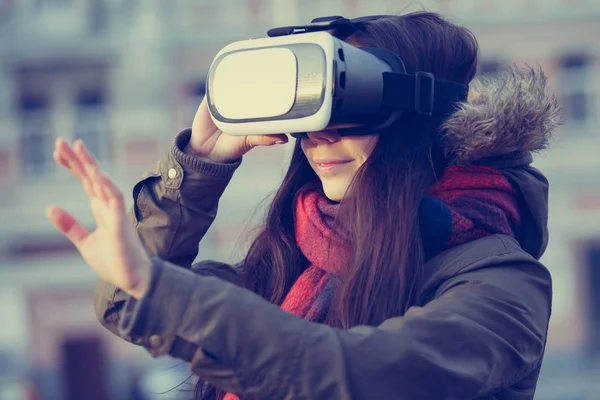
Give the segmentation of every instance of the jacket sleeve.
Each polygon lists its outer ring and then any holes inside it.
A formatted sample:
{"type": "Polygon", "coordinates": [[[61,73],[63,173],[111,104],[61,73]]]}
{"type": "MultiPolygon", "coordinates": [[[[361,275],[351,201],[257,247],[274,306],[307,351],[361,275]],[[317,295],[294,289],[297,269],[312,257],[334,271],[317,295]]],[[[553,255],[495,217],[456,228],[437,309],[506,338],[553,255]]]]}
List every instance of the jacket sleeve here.
{"type": "MultiPolygon", "coordinates": [[[[198,253],[198,244],[209,228],[216,216],[219,199],[242,160],[230,164],[214,163],[183,152],[190,138],[191,130],[187,129],[178,134],[171,149],[158,164],[155,171],[136,184],[133,191],[134,205],[129,214],[140,238],[149,254],[189,269],[198,253]]],[[[120,312],[127,297],[122,291],[100,280],[96,287],[94,301],[96,314],[100,322],[113,333],[118,334],[117,326],[120,312]]],[[[203,275],[213,274],[230,281],[235,280],[235,269],[227,264],[210,261],[206,261],[194,266],[194,270],[203,275]]],[[[140,345],[139,340],[129,337],[124,338],[140,345]]]]}
{"type": "Polygon", "coordinates": [[[429,399],[474,399],[511,386],[539,368],[544,350],[551,303],[551,279],[547,269],[532,258],[526,258],[520,250],[496,256],[490,255],[472,263],[436,286],[433,300],[420,307],[412,307],[404,316],[389,319],[378,327],[360,326],[345,331],[307,321],[290,314],[250,292],[216,278],[199,276],[158,259],[154,259],[151,286],[144,298],[128,300],[120,328],[126,334],[145,338],[147,348],[154,357],[167,354],[190,362],[194,374],[224,389],[248,398],[299,399],[366,399],[391,398],[404,400],[429,399]]]}

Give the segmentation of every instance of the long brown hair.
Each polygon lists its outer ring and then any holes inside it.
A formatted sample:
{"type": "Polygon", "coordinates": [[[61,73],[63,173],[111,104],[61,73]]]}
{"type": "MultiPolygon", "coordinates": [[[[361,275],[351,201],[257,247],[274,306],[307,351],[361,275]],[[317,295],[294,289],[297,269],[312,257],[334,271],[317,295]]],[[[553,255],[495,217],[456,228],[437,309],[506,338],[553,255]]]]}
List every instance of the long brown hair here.
{"type": "MultiPolygon", "coordinates": [[[[378,142],[372,154],[359,170],[340,209],[340,218],[349,230],[355,251],[337,290],[335,299],[328,313],[328,324],[345,329],[361,324],[376,325],[391,317],[402,315],[414,302],[415,290],[424,262],[424,257],[419,224],[418,211],[421,201],[444,168],[445,160],[439,141],[439,121],[416,115],[408,115],[392,128],[380,133],[378,142]]],[[[332,33],[337,37],[365,47],[384,48],[395,52],[403,59],[408,72],[424,71],[433,73],[437,78],[467,84],[474,78],[477,65],[478,45],[474,35],[467,29],[457,26],[435,13],[416,12],[373,21],[357,26],[340,29],[332,33]]],[[[265,225],[252,244],[244,260],[240,284],[275,304],[281,304],[288,290],[308,265],[297,246],[294,228],[296,195],[301,188],[308,184],[319,184],[318,178],[311,168],[302,151],[298,140],[286,175],[269,208],[265,225]]],[[[204,399],[222,395],[221,391],[205,386],[204,399]]]]}

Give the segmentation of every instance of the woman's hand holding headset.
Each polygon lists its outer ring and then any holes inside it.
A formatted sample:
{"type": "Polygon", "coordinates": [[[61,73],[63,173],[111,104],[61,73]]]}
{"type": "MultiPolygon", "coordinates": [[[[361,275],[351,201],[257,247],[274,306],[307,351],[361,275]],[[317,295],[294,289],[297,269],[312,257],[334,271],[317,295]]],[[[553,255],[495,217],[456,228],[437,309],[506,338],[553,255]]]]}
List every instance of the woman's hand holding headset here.
{"type": "Polygon", "coordinates": [[[287,142],[288,138],[285,134],[269,135],[234,136],[225,134],[216,126],[209,113],[206,96],[202,101],[193,120],[191,137],[188,148],[193,154],[207,158],[215,162],[225,163],[229,163],[238,159],[253,148],[259,146],[270,146],[287,142]]]}
{"type": "Polygon", "coordinates": [[[289,142],[286,134],[270,135],[234,136],[228,135],[220,130],[215,124],[210,115],[206,95],[200,105],[193,120],[192,129],[192,133],[188,148],[194,154],[205,157],[215,162],[228,163],[237,160],[253,148],[259,146],[270,146],[289,142]]]}

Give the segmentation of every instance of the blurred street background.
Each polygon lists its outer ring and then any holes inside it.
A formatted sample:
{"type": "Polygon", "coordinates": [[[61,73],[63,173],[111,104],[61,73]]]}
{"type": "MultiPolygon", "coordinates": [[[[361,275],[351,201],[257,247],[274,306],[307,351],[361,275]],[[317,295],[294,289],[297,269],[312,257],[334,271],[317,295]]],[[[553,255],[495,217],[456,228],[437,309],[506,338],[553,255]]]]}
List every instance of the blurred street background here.
{"type": "MultiPolygon", "coordinates": [[[[563,106],[566,122],[557,134],[551,150],[537,157],[535,163],[550,179],[550,244],[543,260],[553,273],[555,294],[549,341],[536,400],[600,400],[600,35],[600,0],[442,0],[413,3],[400,0],[0,0],[0,400],[119,400],[188,399],[194,381],[185,364],[167,359],[153,360],[143,350],[123,342],[99,326],[91,305],[95,276],[45,218],[45,208],[52,203],[68,209],[92,227],[90,208],[78,181],[52,162],[53,144],[58,136],[83,139],[127,194],[135,182],[166,153],[176,133],[189,125],[204,93],[205,77],[211,61],[220,48],[233,41],[263,36],[269,27],[309,22],[314,17],[328,15],[358,16],[424,8],[441,12],[474,31],[483,49],[479,75],[491,75],[508,63],[523,62],[542,65],[563,106]]],[[[219,217],[200,246],[200,258],[238,260],[245,245],[239,237],[253,227],[264,200],[277,187],[292,145],[257,150],[248,154],[221,201],[219,217]]]]}

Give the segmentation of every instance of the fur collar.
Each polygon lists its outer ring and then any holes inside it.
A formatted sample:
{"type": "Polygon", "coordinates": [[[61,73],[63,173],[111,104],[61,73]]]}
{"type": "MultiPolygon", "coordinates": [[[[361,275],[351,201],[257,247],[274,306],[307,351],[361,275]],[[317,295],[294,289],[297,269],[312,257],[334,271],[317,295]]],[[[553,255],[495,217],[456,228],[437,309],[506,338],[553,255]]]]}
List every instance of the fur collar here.
{"type": "Polygon", "coordinates": [[[547,79],[541,69],[512,66],[490,79],[476,80],[470,84],[469,97],[467,101],[460,104],[459,108],[444,124],[444,147],[451,164],[468,164],[484,158],[501,156],[513,153],[538,152],[546,149],[553,133],[560,124],[560,109],[555,96],[547,89],[547,79]]]}

